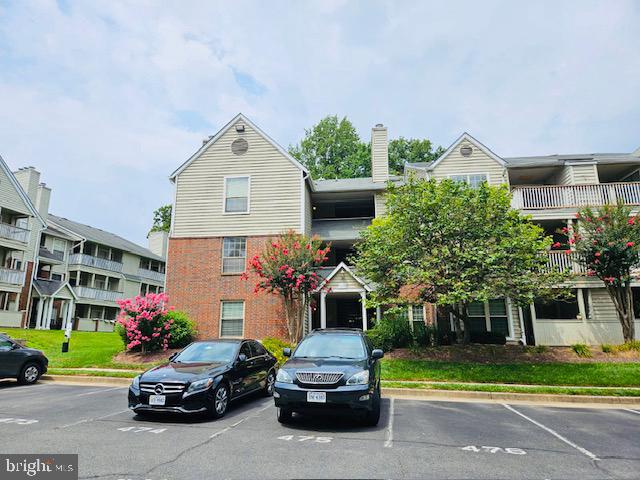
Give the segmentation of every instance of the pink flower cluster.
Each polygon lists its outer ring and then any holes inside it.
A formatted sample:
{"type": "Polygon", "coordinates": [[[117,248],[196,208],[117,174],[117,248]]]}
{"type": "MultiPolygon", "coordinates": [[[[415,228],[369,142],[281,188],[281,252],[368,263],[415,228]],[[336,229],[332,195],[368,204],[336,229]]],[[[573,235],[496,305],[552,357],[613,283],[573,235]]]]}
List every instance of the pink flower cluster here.
{"type": "Polygon", "coordinates": [[[168,296],[164,293],[155,294],[151,293],[146,295],[117,301],[121,311],[118,318],[118,323],[124,327],[127,340],[126,348],[131,351],[140,349],[145,352],[168,348],[171,335],[170,330],[173,320],[164,318],[168,311],[174,308],[168,306],[168,296]]]}

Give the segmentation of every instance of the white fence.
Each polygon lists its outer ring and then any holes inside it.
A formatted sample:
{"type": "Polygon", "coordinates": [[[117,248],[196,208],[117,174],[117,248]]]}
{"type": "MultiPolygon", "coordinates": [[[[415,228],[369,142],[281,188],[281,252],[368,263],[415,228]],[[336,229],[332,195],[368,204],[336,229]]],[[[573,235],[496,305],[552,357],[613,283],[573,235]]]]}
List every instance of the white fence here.
{"type": "Polygon", "coordinates": [[[592,205],[616,204],[619,200],[628,205],[640,205],[640,182],[626,182],[620,183],[573,185],[518,186],[512,189],[512,206],[517,209],[531,210],[561,208],[577,208],[592,205]]]}

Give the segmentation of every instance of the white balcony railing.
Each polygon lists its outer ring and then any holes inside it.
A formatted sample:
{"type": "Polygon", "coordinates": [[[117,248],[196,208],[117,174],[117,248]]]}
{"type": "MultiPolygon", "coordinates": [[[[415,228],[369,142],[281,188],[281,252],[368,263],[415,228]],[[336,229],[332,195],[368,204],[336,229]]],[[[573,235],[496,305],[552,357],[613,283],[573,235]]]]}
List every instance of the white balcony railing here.
{"type": "Polygon", "coordinates": [[[75,286],[73,288],[77,296],[81,298],[115,302],[116,300],[124,298],[124,293],[122,292],[98,289],[84,286],[75,286]]]}
{"type": "Polygon", "coordinates": [[[163,283],[165,280],[165,274],[160,272],[150,270],[141,268],[139,268],[138,271],[138,275],[141,277],[163,283]]]}
{"type": "Polygon", "coordinates": [[[16,226],[4,223],[0,223],[0,237],[16,241],[23,243],[28,243],[30,234],[30,230],[21,228],[16,226]]]}
{"type": "Polygon", "coordinates": [[[69,265],[83,265],[116,272],[121,272],[123,267],[122,263],[89,255],[80,253],[76,253],[69,256],[69,265]]]}
{"type": "Polygon", "coordinates": [[[512,206],[517,209],[529,210],[563,208],[578,208],[591,205],[595,206],[609,204],[614,204],[621,201],[627,205],[640,205],[640,182],[624,182],[618,183],[571,185],[518,186],[512,188],[512,206]]]}
{"type": "Polygon", "coordinates": [[[574,274],[582,275],[586,274],[586,266],[580,261],[575,253],[566,254],[566,251],[552,251],[554,250],[548,252],[548,258],[547,267],[549,270],[564,271],[568,270],[574,274]]]}
{"type": "Polygon", "coordinates": [[[25,271],[4,268],[0,268],[0,283],[12,284],[13,285],[23,285],[25,278],[25,271]]]}

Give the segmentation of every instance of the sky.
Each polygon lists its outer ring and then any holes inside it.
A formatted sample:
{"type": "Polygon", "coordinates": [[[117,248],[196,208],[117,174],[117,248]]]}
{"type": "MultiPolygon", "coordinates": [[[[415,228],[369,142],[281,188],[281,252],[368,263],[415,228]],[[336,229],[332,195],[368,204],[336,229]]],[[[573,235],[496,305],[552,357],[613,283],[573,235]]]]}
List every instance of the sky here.
{"type": "Polygon", "coordinates": [[[169,174],[197,150],[203,138],[213,134],[241,111],[284,147],[299,141],[305,130],[329,113],[348,117],[367,141],[373,124],[385,123],[390,137],[425,138],[446,147],[466,130],[501,156],[634,151],[640,144],[640,1],[534,1],[329,1],[240,1],[0,0],[0,153],[12,169],[35,165],[53,191],[50,212],[107,230],[144,245],[154,209],[173,200],[169,174]]]}

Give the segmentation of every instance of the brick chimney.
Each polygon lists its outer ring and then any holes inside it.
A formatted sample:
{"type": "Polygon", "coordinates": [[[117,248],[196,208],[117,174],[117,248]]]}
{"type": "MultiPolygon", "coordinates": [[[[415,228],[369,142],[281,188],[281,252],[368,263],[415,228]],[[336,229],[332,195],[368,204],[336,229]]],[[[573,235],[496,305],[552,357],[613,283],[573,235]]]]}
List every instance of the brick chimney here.
{"type": "Polygon", "coordinates": [[[372,128],[371,142],[372,177],[374,182],[387,182],[389,178],[388,138],[387,128],[383,124],[378,124],[372,128]]]}

